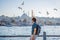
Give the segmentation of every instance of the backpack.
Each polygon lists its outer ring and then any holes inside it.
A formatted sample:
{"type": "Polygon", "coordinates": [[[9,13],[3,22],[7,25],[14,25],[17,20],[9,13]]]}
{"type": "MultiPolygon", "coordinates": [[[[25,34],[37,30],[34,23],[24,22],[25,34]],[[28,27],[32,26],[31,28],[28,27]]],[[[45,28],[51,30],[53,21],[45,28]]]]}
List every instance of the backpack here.
{"type": "Polygon", "coordinates": [[[37,26],[38,30],[38,35],[41,31],[41,28],[38,24],[37,26]]]}

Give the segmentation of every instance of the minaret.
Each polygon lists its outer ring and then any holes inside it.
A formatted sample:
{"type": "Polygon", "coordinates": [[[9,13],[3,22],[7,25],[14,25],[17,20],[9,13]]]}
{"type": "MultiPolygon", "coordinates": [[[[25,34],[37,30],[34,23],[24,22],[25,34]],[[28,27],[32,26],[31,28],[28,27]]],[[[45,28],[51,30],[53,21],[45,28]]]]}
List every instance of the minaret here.
{"type": "Polygon", "coordinates": [[[28,10],[27,16],[29,16],[29,12],[28,10]]]}
{"type": "Polygon", "coordinates": [[[33,9],[32,12],[32,19],[34,17],[33,13],[33,9]]]}

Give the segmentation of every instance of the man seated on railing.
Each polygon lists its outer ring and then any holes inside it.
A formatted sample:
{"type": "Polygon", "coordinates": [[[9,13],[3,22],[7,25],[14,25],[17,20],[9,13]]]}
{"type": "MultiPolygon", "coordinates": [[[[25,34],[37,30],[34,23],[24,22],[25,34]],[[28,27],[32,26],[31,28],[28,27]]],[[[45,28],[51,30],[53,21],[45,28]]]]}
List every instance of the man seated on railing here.
{"type": "Polygon", "coordinates": [[[36,25],[36,18],[32,18],[32,24],[33,22],[32,29],[32,36],[31,34],[30,40],[35,40],[38,35],[39,35],[41,27],[40,29],[40,27],[37,23],[36,25]]]}

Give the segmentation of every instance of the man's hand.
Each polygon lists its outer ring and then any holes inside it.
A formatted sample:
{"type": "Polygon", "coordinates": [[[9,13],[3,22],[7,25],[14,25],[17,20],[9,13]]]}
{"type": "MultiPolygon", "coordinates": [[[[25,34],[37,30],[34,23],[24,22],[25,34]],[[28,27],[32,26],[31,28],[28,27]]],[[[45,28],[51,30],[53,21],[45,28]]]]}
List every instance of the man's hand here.
{"type": "Polygon", "coordinates": [[[36,33],[36,28],[34,28],[34,36],[36,33]]]}

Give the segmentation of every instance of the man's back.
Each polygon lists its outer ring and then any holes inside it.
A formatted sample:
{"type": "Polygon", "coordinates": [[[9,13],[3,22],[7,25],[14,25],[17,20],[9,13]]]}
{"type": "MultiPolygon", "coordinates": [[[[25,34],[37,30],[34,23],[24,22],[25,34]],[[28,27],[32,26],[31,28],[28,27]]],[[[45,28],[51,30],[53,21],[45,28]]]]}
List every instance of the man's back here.
{"type": "Polygon", "coordinates": [[[34,30],[36,27],[36,31],[35,35],[38,35],[38,28],[36,22],[34,22],[32,26],[32,34],[34,34],[34,30]]]}

